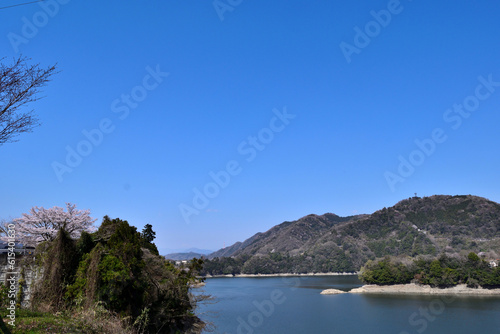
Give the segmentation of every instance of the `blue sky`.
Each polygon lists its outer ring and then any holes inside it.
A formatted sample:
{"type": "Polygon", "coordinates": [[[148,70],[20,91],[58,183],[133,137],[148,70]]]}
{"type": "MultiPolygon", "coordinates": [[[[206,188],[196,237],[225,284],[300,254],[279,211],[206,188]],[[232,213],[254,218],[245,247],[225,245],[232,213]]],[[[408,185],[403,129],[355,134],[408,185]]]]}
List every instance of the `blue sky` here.
{"type": "MultiPolygon", "coordinates": [[[[500,83],[500,7],[496,2],[368,1],[224,1],[89,1],[44,1],[45,9],[36,4],[0,10],[0,49],[5,63],[22,54],[45,67],[57,63],[60,71],[44,90],[45,98],[32,105],[44,124],[32,133],[19,136],[20,142],[0,146],[0,219],[16,218],[34,206],[64,206],[65,202],[76,203],[79,209],[90,209],[99,224],[104,215],[125,219],[139,228],[152,223],[160,251],[196,247],[216,250],[288,220],[294,220],[308,214],[332,212],[342,216],[375,211],[413,195],[472,194],[500,202],[499,156],[500,83]],[[68,149],[83,155],[67,162],[68,149]],[[454,105],[465,105],[469,109],[454,112],[454,105]],[[214,181],[211,172],[219,175],[219,185],[214,181]],[[83,131],[94,135],[92,144],[83,131]]],[[[4,0],[2,6],[22,3],[4,0]]]]}

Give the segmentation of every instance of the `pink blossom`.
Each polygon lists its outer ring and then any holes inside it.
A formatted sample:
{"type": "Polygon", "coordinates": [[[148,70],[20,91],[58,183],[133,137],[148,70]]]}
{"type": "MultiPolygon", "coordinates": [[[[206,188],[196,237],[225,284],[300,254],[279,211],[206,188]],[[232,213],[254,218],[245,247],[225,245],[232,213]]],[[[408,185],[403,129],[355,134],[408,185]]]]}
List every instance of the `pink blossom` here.
{"type": "Polygon", "coordinates": [[[73,239],[79,238],[82,231],[86,231],[90,233],[97,229],[92,224],[97,220],[90,217],[90,210],[77,210],[75,204],[66,203],[66,211],[62,208],[57,206],[47,209],[40,207],[32,207],[29,213],[23,213],[22,217],[14,219],[16,236],[16,240],[22,243],[26,246],[34,246],[43,241],[53,240],[61,228],[68,232],[73,239]]]}

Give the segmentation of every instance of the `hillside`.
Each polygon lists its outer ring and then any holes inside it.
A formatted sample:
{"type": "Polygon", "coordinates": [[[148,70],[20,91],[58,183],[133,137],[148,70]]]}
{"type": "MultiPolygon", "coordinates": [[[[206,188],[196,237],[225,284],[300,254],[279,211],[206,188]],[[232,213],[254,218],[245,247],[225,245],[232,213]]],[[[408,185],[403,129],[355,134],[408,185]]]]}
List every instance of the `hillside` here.
{"type": "Polygon", "coordinates": [[[300,250],[315,242],[319,237],[330,230],[334,225],[356,219],[362,216],[341,217],[330,213],[320,216],[312,214],[292,222],[284,222],[272,228],[264,233],[258,233],[243,242],[238,242],[233,245],[220,250],[208,255],[208,258],[223,257],[232,257],[241,254],[248,254],[253,255],[266,254],[270,252],[289,252],[292,254],[298,254],[300,250]]]}
{"type": "Polygon", "coordinates": [[[310,272],[357,271],[368,260],[390,255],[434,255],[445,253],[485,252],[487,257],[499,258],[500,250],[500,204],[475,196],[458,196],[436,195],[429,197],[415,197],[403,200],[392,207],[379,210],[372,214],[347,217],[342,217],[329,213],[322,215],[309,215],[298,220],[280,224],[263,233],[258,233],[245,241],[210,254],[205,267],[206,272],[212,274],[310,272]]]}
{"type": "MultiPolygon", "coordinates": [[[[198,282],[195,276],[198,267],[194,263],[181,270],[160,256],[155,245],[126,221],[118,218],[112,219],[106,215],[97,231],[91,233],[83,232],[77,240],[72,239],[69,233],[61,228],[55,239],[40,243],[37,247],[33,263],[40,267],[40,276],[32,286],[31,306],[33,310],[54,314],[63,313],[77,317],[82,310],[88,311],[94,317],[85,321],[94,327],[94,323],[103,323],[108,315],[112,316],[113,326],[120,326],[112,331],[105,325],[85,333],[126,333],[125,329],[135,333],[200,333],[205,325],[194,313],[199,296],[195,299],[190,292],[191,285],[198,282]]],[[[31,332],[23,329],[23,333],[31,332]]]]}

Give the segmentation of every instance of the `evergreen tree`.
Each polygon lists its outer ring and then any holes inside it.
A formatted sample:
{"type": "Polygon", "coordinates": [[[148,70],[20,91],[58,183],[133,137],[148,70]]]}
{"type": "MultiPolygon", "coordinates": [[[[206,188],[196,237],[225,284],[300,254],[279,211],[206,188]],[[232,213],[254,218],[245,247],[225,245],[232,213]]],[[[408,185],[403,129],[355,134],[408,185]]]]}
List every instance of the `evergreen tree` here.
{"type": "Polygon", "coordinates": [[[141,235],[143,239],[147,242],[152,243],[153,241],[156,237],[156,232],[153,231],[152,226],[151,224],[146,224],[143,229],[141,235]]]}

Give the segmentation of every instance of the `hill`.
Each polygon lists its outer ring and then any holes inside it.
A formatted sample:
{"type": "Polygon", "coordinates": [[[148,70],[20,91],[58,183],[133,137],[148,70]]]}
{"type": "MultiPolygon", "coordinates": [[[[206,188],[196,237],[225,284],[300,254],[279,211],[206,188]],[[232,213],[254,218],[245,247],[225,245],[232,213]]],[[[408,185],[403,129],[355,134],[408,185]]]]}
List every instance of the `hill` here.
{"type": "Polygon", "coordinates": [[[309,215],[295,221],[282,223],[263,233],[258,233],[246,240],[220,250],[209,255],[205,265],[205,273],[216,274],[259,273],[286,273],[358,271],[365,262],[388,255],[400,256],[432,255],[477,252],[484,252],[487,257],[498,258],[500,253],[500,205],[487,199],[471,195],[461,196],[436,195],[429,197],[415,197],[403,200],[392,207],[379,210],[369,215],[342,217],[329,213],[322,215],[309,215]]]}
{"type": "Polygon", "coordinates": [[[217,257],[230,257],[241,254],[265,254],[271,252],[289,252],[293,254],[298,254],[302,248],[306,248],[316,241],[320,236],[331,229],[334,225],[356,219],[363,216],[340,217],[334,214],[328,213],[321,216],[312,214],[292,222],[284,222],[272,228],[264,233],[258,233],[243,242],[238,242],[233,245],[217,251],[207,256],[209,259],[217,257]]]}
{"type": "MultiPolygon", "coordinates": [[[[113,219],[105,216],[98,230],[92,233],[83,232],[77,240],[72,239],[69,233],[61,228],[55,239],[40,243],[36,248],[35,259],[29,257],[39,268],[40,275],[32,286],[31,306],[33,310],[55,314],[64,312],[77,318],[82,310],[87,310],[92,317],[85,321],[93,326],[97,322],[103,322],[106,315],[112,316],[114,326],[120,326],[114,332],[155,333],[200,333],[205,325],[194,313],[199,296],[195,298],[190,292],[191,285],[198,282],[196,276],[198,265],[194,263],[181,270],[159,255],[155,245],[126,221],[118,218],[113,219]]],[[[86,332],[110,332],[106,326],[100,326],[99,330],[86,332]]]]}

